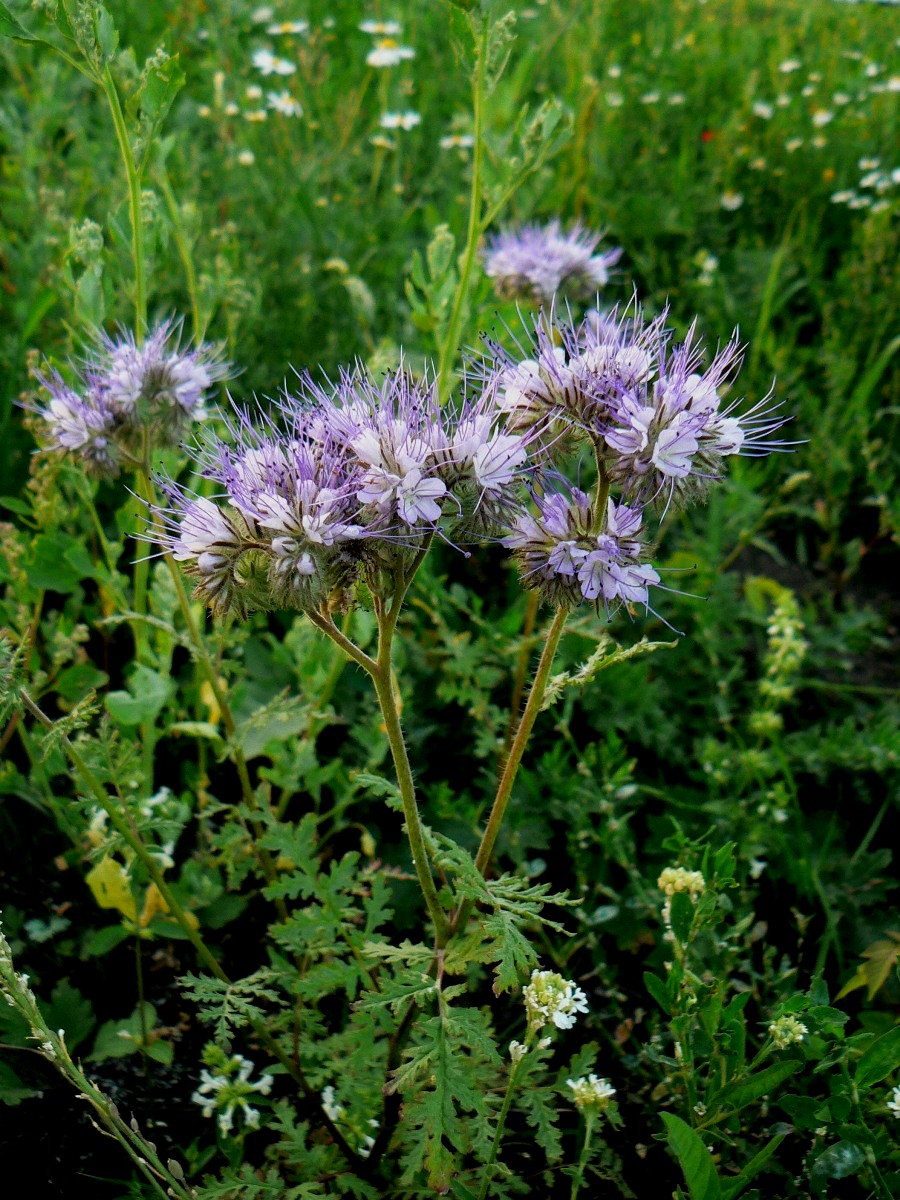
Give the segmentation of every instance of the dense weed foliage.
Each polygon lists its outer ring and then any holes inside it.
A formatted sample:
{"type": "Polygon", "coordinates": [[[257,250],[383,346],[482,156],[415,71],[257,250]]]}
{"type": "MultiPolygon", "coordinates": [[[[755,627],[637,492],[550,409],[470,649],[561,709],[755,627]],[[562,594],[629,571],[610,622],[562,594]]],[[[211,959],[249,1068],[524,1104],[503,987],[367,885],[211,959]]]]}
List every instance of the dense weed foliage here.
{"type": "Polygon", "coordinates": [[[9,0],[0,6],[2,529],[0,560],[0,992],[0,1093],[5,1162],[42,1194],[245,1200],[312,1197],[878,1197],[900,1196],[900,918],[893,861],[900,740],[897,723],[898,253],[900,33],[891,4],[704,0],[419,4],[96,3],[92,0],[9,0]]]}

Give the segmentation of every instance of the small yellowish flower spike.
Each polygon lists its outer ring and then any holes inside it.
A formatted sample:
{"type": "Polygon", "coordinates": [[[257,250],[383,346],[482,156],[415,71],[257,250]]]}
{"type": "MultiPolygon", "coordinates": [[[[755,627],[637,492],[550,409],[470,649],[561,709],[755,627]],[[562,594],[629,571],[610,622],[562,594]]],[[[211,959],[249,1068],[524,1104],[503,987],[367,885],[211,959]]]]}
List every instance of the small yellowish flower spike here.
{"type": "Polygon", "coordinates": [[[688,892],[693,901],[705,891],[706,884],[702,873],[698,871],[689,871],[681,867],[668,867],[661,872],[657,884],[667,897],[671,897],[677,892],[688,892]]]}
{"type": "Polygon", "coordinates": [[[551,1023],[560,1029],[568,1029],[574,1026],[577,1012],[588,1013],[587,996],[574,982],[565,980],[558,973],[547,971],[533,971],[530,984],[523,991],[529,1029],[534,1032],[551,1023]]]}
{"type": "Polygon", "coordinates": [[[777,1048],[783,1049],[794,1043],[799,1043],[808,1032],[808,1028],[794,1016],[782,1016],[769,1026],[769,1032],[777,1048]]]}
{"type": "Polygon", "coordinates": [[[567,1085],[572,1089],[574,1102],[579,1110],[597,1113],[601,1113],[607,1110],[611,1100],[616,1095],[616,1090],[610,1085],[606,1079],[598,1078],[594,1073],[589,1076],[567,1081],[567,1085]]]}

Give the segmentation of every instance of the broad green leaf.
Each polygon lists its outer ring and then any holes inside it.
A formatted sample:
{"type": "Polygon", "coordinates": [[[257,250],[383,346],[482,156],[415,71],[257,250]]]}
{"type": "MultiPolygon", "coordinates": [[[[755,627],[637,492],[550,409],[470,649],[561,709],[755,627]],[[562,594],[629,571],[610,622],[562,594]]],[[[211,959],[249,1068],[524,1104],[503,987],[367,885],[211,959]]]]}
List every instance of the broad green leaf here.
{"type": "Polygon", "coordinates": [[[695,914],[694,904],[687,892],[675,892],[671,899],[671,927],[677,941],[684,947],[689,941],[695,914]]]}
{"type": "Polygon", "coordinates": [[[661,1113],[665,1125],[669,1147],[676,1155],[683,1171],[691,1200],[722,1200],[722,1189],[710,1153],[697,1133],[675,1114],[661,1113]]]}
{"type": "Polygon", "coordinates": [[[4,1062],[0,1062],[0,1102],[12,1107],[33,1096],[40,1095],[40,1093],[26,1086],[11,1067],[4,1062]]]}
{"type": "Polygon", "coordinates": [[[878,1038],[867,1047],[856,1066],[855,1081],[857,1087],[866,1087],[881,1081],[900,1067],[900,1024],[887,1033],[878,1038]]]}
{"type": "Polygon", "coordinates": [[[845,1178],[856,1173],[866,1160],[865,1151],[854,1143],[842,1140],[828,1148],[813,1161],[809,1174],[814,1182],[845,1178]]]}
{"type": "Polygon", "coordinates": [[[643,976],[643,981],[647,990],[660,1006],[664,1012],[670,1015],[672,1014],[672,1002],[667,989],[665,982],[655,975],[649,972],[645,972],[643,976]]]}
{"type": "Polygon", "coordinates": [[[146,665],[139,664],[134,668],[127,691],[119,690],[109,693],[106,698],[107,708],[114,720],[125,726],[135,726],[154,720],[167,703],[174,690],[174,682],[167,676],[162,675],[146,665]]]}
{"type": "Polygon", "coordinates": [[[776,1063],[746,1079],[727,1085],[712,1096],[707,1106],[714,1109],[726,1105],[737,1111],[772,1091],[802,1067],[802,1062],[792,1059],[787,1059],[776,1063]]]}
{"type": "Polygon", "coordinates": [[[40,1005],[50,1029],[64,1030],[67,1048],[71,1051],[92,1032],[96,1024],[92,1003],[68,982],[65,978],[54,989],[49,1003],[40,1005]]]}

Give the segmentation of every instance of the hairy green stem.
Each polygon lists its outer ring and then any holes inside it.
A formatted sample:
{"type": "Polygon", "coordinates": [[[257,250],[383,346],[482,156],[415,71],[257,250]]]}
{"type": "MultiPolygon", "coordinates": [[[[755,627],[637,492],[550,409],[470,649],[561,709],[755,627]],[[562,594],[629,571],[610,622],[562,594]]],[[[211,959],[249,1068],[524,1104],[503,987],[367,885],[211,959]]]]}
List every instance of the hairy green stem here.
{"type": "Polygon", "coordinates": [[[440,350],[438,374],[438,382],[441,404],[447,403],[451,388],[451,365],[457,353],[462,332],[462,321],[477,255],[478,244],[483,227],[482,216],[482,179],[484,155],[483,124],[489,26],[487,18],[482,18],[482,28],[477,32],[473,29],[476,53],[475,69],[473,79],[474,140],[472,176],[467,238],[462,267],[453,305],[440,350]]]}
{"type": "Polygon", "coordinates": [[[132,235],[132,252],[134,273],[135,337],[139,345],[143,338],[147,322],[146,271],[141,200],[141,177],[135,162],[117,88],[108,64],[100,75],[100,82],[108,103],[112,117],[125,171],[129,198],[129,206],[132,235]]]}
{"type": "Polygon", "coordinates": [[[488,1159],[485,1165],[481,1186],[478,1195],[478,1200],[485,1200],[490,1185],[491,1175],[491,1170],[496,1160],[499,1149],[500,1143],[511,1104],[522,1059],[518,1059],[513,1065],[501,1109],[497,1119],[497,1123],[488,1159]]]}
{"type": "Polygon", "coordinates": [[[430,916],[435,928],[436,942],[439,947],[445,945],[450,933],[449,921],[441,906],[429,864],[423,826],[418,808],[413,778],[401,725],[391,670],[393,638],[403,599],[427,550],[427,545],[421,548],[409,568],[405,571],[399,588],[389,609],[378,606],[379,638],[377,658],[371,658],[337,628],[327,612],[308,613],[310,620],[352,659],[365,670],[372,680],[381,711],[397,777],[409,843],[417,878],[430,916]]]}
{"type": "Polygon", "coordinates": [[[205,332],[205,323],[202,315],[196,270],[176,197],[167,172],[164,166],[160,165],[156,177],[168,211],[176,247],[183,266],[191,309],[194,345],[198,345],[202,342],[205,332]]]}
{"type": "Polygon", "coordinates": [[[484,876],[488,871],[497,839],[527,743],[541,707],[553,662],[569,613],[568,607],[559,607],[551,624],[523,714],[520,721],[507,758],[488,821],[474,864],[484,876]]]}
{"type": "Polygon", "coordinates": [[[585,1115],[586,1124],[584,1141],[579,1159],[570,1194],[570,1200],[577,1200],[577,1196],[583,1182],[585,1169],[587,1164],[589,1154],[591,1138],[593,1130],[594,1116],[593,1112],[587,1111],[585,1115]]]}
{"type": "Polygon", "coordinates": [[[382,714],[396,772],[413,862],[423,896],[434,926],[438,946],[445,945],[450,933],[449,921],[440,903],[428,859],[423,827],[417,804],[415,788],[399,716],[391,669],[392,629],[385,624],[380,638],[377,667],[372,677],[382,714]]]}

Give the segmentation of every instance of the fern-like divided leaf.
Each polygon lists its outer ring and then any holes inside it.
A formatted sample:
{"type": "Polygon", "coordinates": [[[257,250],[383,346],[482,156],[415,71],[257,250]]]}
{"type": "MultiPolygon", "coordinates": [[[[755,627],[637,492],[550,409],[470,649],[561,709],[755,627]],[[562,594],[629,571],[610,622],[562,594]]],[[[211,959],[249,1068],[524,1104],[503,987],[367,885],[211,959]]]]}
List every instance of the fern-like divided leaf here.
{"type": "Polygon", "coordinates": [[[483,878],[470,854],[442,835],[432,835],[434,846],[433,858],[436,864],[452,876],[458,903],[468,902],[478,906],[472,930],[448,954],[446,969],[454,974],[463,971],[466,964],[474,962],[496,964],[494,990],[497,995],[517,985],[526,973],[537,965],[537,953],[523,931],[526,927],[541,924],[561,933],[567,932],[561,924],[544,916],[542,911],[546,905],[568,906],[578,902],[569,900],[567,893],[551,894],[547,884],[532,885],[525,879],[507,874],[491,879],[483,878]]]}
{"type": "Polygon", "coordinates": [[[489,1150],[494,1112],[498,1104],[501,1061],[494,1047],[488,1012],[475,1008],[453,1008],[447,998],[459,989],[452,988],[439,995],[439,1013],[417,1024],[404,1064],[393,1075],[389,1088],[403,1095],[405,1119],[404,1124],[403,1183],[413,1185],[424,1170],[430,1187],[440,1194],[447,1192],[463,1158],[472,1152],[483,1162],[489,1150]]]}
{"type": "Polygon", "coordinates": [[[664,648],[673,648],[678,644],[677,640],[666,642],[651,642],[645,637],[633,645],[623,648],[616,644],[609,635],[604,633],[596,648],[585,662],[574,672],[566,672],[551,677],[547,685],[541,706],[541,711],[546,710],[558,701],[568,688],[586,686],[603,670],[632,658],[664,648]]]}
{"type": "Polygon", "coordinates": [[[201,1019],[215,1026],[215,1037],[218,1044],[227,1045],[233,1033],[265,1017],[264,1003],[282,1006],[282,997],[270,986],[277,978],[276,973],[268,968],[263,968],[242,979],[228,983],[211,976],[187,974],[180,981],[186,997],[197,1005],[201,1019]]]}

